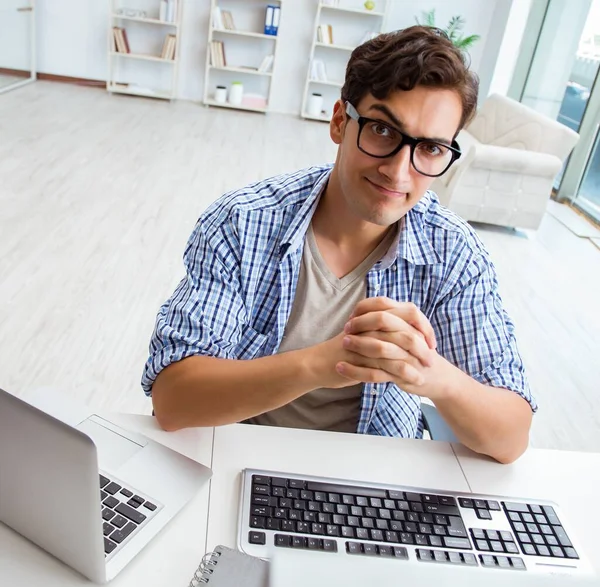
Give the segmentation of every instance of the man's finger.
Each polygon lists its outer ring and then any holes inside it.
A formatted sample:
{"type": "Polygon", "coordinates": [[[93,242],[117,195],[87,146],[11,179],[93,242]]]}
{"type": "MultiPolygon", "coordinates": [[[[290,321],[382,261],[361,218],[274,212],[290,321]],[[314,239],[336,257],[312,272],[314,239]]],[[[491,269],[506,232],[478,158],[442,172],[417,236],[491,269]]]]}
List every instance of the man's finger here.
{"type": "Polygon", "coordinates": [[[381,311],[390,310],[398,307],[401,303],[386,297],[381,296],[377,297],[367,298],[360,301],[354,309],[350,317],[351,318],[375,311],[381,311]]]}
{"type": "Polygon", "coordinates": [[[363,333],[359,335],[346,335],[343,340],[343,346],[347,350],[365,357],[374,359],[401,360],[408,362],[417,368],[422,367],[432,367],[433,361],[432,352],[421,337],[419,333],[415,334],[409,333],[390,333],[377,331],[363,333]]]}

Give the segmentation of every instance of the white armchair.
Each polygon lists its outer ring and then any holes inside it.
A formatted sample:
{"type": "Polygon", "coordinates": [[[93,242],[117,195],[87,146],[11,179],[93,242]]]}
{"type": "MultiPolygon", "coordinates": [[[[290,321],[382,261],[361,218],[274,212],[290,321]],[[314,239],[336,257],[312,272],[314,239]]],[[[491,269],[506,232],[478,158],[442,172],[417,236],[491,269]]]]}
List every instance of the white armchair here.
{"type": "Polygon", "coordinates": [[[465,219],[511,227],[538,228],[550,197],[554,180],[562,165],[579,139],[579,135],[565,126],[508,97],[492,94],[487,99],[470,125],[459,133],[457,140],[463,153],[460,159],[441,177],[435,180],[432,187],[443,204],[465,219]]]}

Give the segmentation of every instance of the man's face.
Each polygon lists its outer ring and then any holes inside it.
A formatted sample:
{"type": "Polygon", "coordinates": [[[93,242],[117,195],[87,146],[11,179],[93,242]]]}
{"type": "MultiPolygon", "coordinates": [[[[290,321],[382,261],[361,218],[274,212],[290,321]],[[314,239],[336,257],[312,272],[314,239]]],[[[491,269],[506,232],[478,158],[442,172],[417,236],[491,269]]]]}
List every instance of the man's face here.
{"type": "MultiPolygon", "coordinates": [[[[381,159],[370,156],[360,150],[357,145],[359,123],[346,115],[344,105],[340,100],[336,105],[330,129],[332,139],[339,145],[336,167],[343,199],[350,212],[362,220],[382,226],[390,226],[404,216],[423,196],[435,178],[420,174],[411,164],[410,146],[406,145],[394,156],[381,159]]],[[[459,125],[462,114],[462,106],[459,95],[453,91],[418,86],[410,91],[396,91],[384,100],[379,100],[368,94],[357,104],[353,104],[360,116],[378,120],[388,126],[401,131],[413,137],[434,139],[450,145],[459,125]]]]}

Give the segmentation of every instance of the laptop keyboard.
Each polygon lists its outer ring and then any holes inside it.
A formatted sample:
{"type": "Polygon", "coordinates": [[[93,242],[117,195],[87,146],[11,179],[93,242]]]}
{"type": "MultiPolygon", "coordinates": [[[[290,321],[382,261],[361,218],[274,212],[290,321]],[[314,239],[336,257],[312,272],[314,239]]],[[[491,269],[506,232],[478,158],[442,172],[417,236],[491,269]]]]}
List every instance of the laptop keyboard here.
{"type": "Polygon", "coordinates": [[[271,547],[301,549],[437,563],[525,570],[534,564],[576,566],[580,558],[554,507],[546,503],[481,498],[469,494],[422,492],[412,489],[381,486],[355,486],[313,477],[307,478],[275,475],[256,471],[245,471],[241,544],[245,551],[256,556],[265,556],[271,547]]]}
{"type": "Polygon", "coordinates": [[[133,489],[111,478],[105,474],[99,475],[102,512],[105,558],[112,554],[134,534],[138,528],[144,525],[159,511],[161,506],[155,501],[141,496],[133,489]]]}

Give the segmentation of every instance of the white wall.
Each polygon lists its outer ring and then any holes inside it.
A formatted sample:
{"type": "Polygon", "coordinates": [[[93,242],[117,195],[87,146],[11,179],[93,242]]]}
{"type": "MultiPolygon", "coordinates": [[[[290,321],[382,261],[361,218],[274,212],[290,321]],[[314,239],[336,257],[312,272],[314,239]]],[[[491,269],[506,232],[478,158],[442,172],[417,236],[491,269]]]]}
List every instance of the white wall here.
{"type": "MultiPolygon", "coordinates": [[[[88,79],[105,80],[107,71],[107,41],[109,0],[37,0],[37,45],[38,71],[48,73],[88,79]]],[[[487,95],[493,80],[499,50],[504,44],[508,47],[504,30],[509,18],[517,19],[510,7],[532,0],[457,0],[451,3],[446,0],[390,0],[391,4],[386,29],[393,30],[412,25],[424,9],[436,8],[438,24],[444,26],[453,15],[460,14],[466,19],[465,34],[479,33],[483,38],[471,49],[472,66],[480,74],[482,98],[487,95]]],[[[300,109],[312,37],[317,0],[286,0],[283,4],[278,53],[273,78],[274,88],[271,105],[272,109],[279,112],[298,113],[300,109]]],[[[183,26],[179,83],[177,94],[179,98],[200,101],[203,95],[204,71],[210,0],[183,0],[184,20],[183,26]]],[[[157,0],[123,0],[123,6],[145,5],[149,9],[157,4],[157,0]]],[[[11,67],[4,57],[0,55],[0,66],[11,67]]],[[[18,63],[15,54],[9,62],[18,63]]],[[[169,67],[159,63],[156,67],[169,67]]]]}

